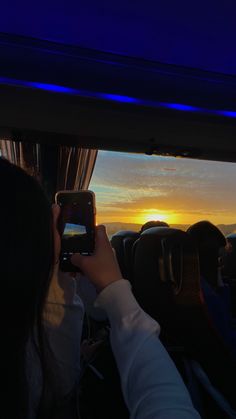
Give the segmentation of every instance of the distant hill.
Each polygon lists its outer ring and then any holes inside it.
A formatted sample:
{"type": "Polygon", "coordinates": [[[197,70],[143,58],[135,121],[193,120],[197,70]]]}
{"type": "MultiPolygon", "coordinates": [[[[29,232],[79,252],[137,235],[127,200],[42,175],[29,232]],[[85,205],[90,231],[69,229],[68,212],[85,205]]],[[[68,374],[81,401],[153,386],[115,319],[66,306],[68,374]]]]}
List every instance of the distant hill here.
{"type": "MultiPolygon", "coordinates": [[[[106,226],[108,236],[110,237],[117,232],[122,230],[126,230],[139,231],[141,227],[141,224],[131,223],[114,222],[110,223],[104,223],[106,226]]],[[[222,224],[216,226],[221,230],[224,235],[227,235],[231,233],[236,232],[236,224],[230,224],[228,225],[222,224]]],[[[171,224],[170,226],[173,228],[182,229],[180,230],[186,231],[187,229],[190,225],[188,224],[171,224]]]]}

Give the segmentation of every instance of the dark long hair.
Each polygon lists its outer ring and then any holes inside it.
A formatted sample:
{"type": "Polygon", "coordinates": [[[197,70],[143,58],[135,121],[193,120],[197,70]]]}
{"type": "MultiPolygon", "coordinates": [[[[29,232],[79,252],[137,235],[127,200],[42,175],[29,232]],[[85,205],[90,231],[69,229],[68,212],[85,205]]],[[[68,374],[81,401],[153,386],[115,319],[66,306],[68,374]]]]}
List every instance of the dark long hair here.
{"type": "Polygon", "coordinates": [[[28,175],[20,168],[13,165],[4,159],[0,158],[0,294],[0,326],[2,355],[0,359],[0,379],[4,390],[1,394],[1,411],[6,413],[6,418],[27,418],[29,388],[27,382],[25,361],[27,344],[30,336],[36,331],[39,355],[43,360],[42,347],[42,313],[50,282],[50,277],[53,261],[52,215],[50,205],[41,187],[37,181],[28,175]]]}

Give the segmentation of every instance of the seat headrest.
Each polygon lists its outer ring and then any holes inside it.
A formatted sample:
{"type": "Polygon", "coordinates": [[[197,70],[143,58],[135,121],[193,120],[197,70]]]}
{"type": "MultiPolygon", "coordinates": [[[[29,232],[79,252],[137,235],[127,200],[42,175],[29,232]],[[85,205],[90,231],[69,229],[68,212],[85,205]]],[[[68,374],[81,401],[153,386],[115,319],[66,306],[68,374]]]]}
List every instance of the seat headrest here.
{"type": "Polygon", "coordinates": [[[197,249],[192,239],[183,231],[176,229],[161,227],[156,227],[143,232],[135,243],[133,275],[133,289],[136,297],[144,309],[155,318],[165,322],[170,310],[174,305],[175,296],[183,291],[183,288],[189,292],[189,298],[193,298],[195,294],[200,292],[198,258],[197,249]],[[186,283],[186,269],[194,271],[196,275],[191,277],[195,283],[190,285],[186,283]],[[191,269],[188,267],[191,263],[191,269]]]}
{"type": "Polygon", "coordinates": [[[176,229],[163,226],[159,226],[157,227],[152,227],[145,230],[141,233],[141,236],[145,236],[146,235],[150,236],[150,235],[154,236],[157,235],[158,237],[162,235],[164,236],[169,235],[173,235],[174,233],[174,231],[182,231],[176,229]]]}
{"type": "Polygon", "coordinates": [[[123,230],[116,232],[112,237],[112,239],[118,237],[123,238],[128,237],[132,237],[137,235],[139,233],[129,230],[123,230]]]}
{"type": "Polygon", "coordinates": [[[236,246],[236,233],[232,233],[226,236],[227,241],[229,241],[232,245],[236,246]]]}
{"type": "Polygon", "coordinates": [[[149,221],[147,222],[143,225],[142,226],[140,232],[141,233],[146,230],[154,227],[169,227],[169,226],[166,222],[157,220],[158,221],[152,220],[154,221],[149,221]]]}

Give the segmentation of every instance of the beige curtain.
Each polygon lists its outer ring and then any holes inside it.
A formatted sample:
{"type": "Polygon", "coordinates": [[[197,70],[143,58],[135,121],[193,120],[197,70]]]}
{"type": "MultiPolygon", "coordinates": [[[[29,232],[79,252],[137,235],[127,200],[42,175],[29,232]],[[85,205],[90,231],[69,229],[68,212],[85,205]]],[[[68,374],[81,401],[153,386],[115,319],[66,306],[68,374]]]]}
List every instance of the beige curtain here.
{"type": "Polygon", "coordinates": [[[40,181],[40,145],[38,144],[18,142],[6,140],[1,140],[0,143],[1,152],[2,156],[9,160],[11,162],[21,167],[29,174],[35,177],[40,181]]]}
{"type": "Polygon", "coordinates": [[[60,146],[59,151],[58,177],[57,186],[57,190],[64,190],[68,189],[71,190],[88,189],[94,168],[97,156],[97,150],[89,149],[83,149],[75,147],[60,146]]]}
{"type": "Polygon", "coordinates": [[[54,199],[55,192],[59,190],[71,190],[88,189],[89,185],[96,161],[97,155],[97,150],[66,146],[61,146],[57,145],[53,146],[43,145],[30,143],[1,140],[0,144],[2,156],[6,158],[13,163],[23,168],[31,175],[37,178],[42,184],[50,199],[54,199]]]}

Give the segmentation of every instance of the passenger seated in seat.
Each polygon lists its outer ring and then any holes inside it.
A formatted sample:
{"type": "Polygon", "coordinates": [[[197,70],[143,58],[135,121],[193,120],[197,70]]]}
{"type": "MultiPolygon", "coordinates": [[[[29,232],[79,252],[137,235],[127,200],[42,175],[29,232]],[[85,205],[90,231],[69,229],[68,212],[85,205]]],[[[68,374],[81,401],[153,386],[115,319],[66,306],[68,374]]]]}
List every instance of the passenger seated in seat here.
{"type": "Polygon", "coordinates": [[[186,232],[192,236],[197,244],[199,252],[200,272],[207,282],[215,289],[223,285],[221,278],[219,266],[219,260],[221,249],[224,249],[226,245],[226,240],[224,236],[218,228],[208,221],[200,221],[190,226],[186,232]]]}
{"type": "MultiPolygon", "coordinates": [[[[74,398],[79,376],[79,351],[83,312],[83,306],[80,299],[76,293],[74,280],[67,275],[58,273],[58,260],[60,252],[60,237],[57,230],[57,222],[60,210],[59,206],[53,206],[52,210],[39,184],[22,170],[0,158],[1,205],[0,207],[1,237],[0,269],[1,273],[1,344],[2,354],[0,362],[2,387],[1,392],[1,417],[17,419],[60,418],[72,419],[76,417],[74,398]]],[[[194,409],[188,393],[174,365],[159,340],[160,325],[142,310],[132,294],[130,284],[122,278],[118,265],[103,226],[98,226],[96,236],[96,246],[94,255],[87,258],[75,253],[71,261],[86,274],[100,293],[95,304],[106,311],[111,327],[111,342],[120,374],[124,396],[132,418],[139,419],[181,419],[200,418],[194,409]]]]}
{"type": "Polygon", "coordinates": [[[236,331],[233,326],[233,321],[231,309],[230,292],[228,285],[224,284],[222,280],[221,273],[222,266],[221,263],[222,259],[220,256],[226,244],[226,239],[219,229],[211,223],[207,221],[200,221],[190,227],[187,231],[195,240],[197,244],[199,252],[199,257],[201,277],[201,285],[205,301],[214,324],[220,334],[236,356],[236,331]]]}
{"type": "Polygon", "coordinates": [[[140,234],[144,231],[150,228],[155,227],[169,227],[169,226],[166,222],[157,220],[152,220],[154,221],[149,221],[142,225],[142,226],[140,230],[140,234]]]}

